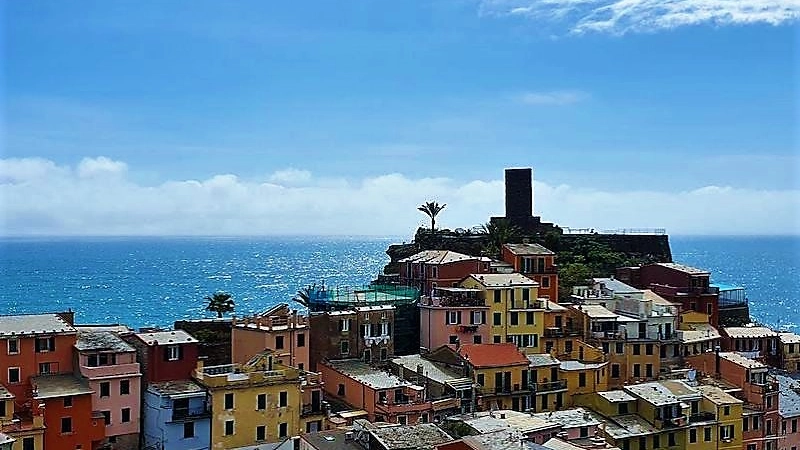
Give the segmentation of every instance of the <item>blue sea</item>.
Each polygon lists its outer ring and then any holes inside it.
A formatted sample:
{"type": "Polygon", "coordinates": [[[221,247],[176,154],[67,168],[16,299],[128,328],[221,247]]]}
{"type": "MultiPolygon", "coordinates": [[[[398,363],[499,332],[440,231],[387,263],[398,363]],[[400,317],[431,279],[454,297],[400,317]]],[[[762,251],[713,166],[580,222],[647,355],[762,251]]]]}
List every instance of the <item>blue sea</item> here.
{"type": "MultiPolygon", "coordinates": [[[[389,244],[401,242],[403,238],[325,237],[180,238],[0,238],[0,314],[49,312],[73,309],[79,323],[123,323],[136,328],[147,326],[170,326],[175,320],[210,316],[204,311],[203,298],[217,291],[233,293],[238,315],[261,311],[278,302],[288,302],[297,290],[309,284],[323,282],[329,286],[366,284],[380,272],[388,260],[385,250],[389,244]]],[[[744,286],[747,290],[753,318],[773,326],[790,328],[800,324],[798,284],[800,280],[800,237],[670,237],[674,261],[710,270],[713,281],[744,286]]]]}

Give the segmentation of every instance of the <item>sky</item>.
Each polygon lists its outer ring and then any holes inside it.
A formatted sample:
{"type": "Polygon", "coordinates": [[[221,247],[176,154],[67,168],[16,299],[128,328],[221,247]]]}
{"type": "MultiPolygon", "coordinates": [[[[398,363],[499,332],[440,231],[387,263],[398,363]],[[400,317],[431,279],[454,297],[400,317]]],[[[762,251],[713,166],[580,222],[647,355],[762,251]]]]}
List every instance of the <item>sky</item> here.
{"type": "Polygon", "coordinates": [[[497,0],[265,2],[261,1],[32,1],[0,2],[3,21],[0,150],[0,235],[254,235],[277,234],[409,235],[428,220],[415,207],[429,199],[448,204],[437,221],[443,228],[471,227],[503,213],[503,168],[534,167],[534,214],[568,228],[666,228],[670,234],[800,234],[799,36],[800,0],[497,0]]]}

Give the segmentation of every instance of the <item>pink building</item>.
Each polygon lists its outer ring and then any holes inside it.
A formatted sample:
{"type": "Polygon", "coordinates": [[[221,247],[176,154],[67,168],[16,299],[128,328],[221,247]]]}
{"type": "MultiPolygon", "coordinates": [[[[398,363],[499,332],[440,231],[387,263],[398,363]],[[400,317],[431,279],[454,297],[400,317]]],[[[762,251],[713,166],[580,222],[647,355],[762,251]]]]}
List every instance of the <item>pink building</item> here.
{"type": "Polygon", "coordinates": [[[232,359],[234,363],[244,364],[254,356],[270,349],[275,356],[278,363],[304,370],[309,370],[309,347],[310,329],[307,317],[299,315],[285,303],[281,303],[260,314],[233,320],[231,340],[232,344],[232,359]]]}
{"type": "Polygon", "coordinates": [[[441,287],[433,289],[433,295],[421,297],[419,302],[420,316],[420,347],[428,349],[434,349],[447,344],[467,343],[474,344],[489,343],[490,326],[487,322],[487,316],[489,308],[482,299],[477,296],[480,290],[454,287],[441,287]]]}
{"type": "Polygon", "coordinates": [[[324,380],[325,396],[347,404],[352,408],[367,411],[367,420],[404,424],[413,424],[429,422],[432,418],[433,406],[427,395],[426,389],[394,375],[371,366],[358,359],[320,361],[318,368],[324,380]]]}
{"type": "Polygon", "coordinates": [[[140,390],[141,378],[140,367],[136,360],[136,350],[115,334],[109,331],[79,331],[75,347],[78,353],[78,366],[81,375],[88,379],[89,387],[93,392],[91,401],[93,410],[101,412],[105,421],[105,435],[109,449],[134,450],[139,448],[140,418],[140,390]]]}

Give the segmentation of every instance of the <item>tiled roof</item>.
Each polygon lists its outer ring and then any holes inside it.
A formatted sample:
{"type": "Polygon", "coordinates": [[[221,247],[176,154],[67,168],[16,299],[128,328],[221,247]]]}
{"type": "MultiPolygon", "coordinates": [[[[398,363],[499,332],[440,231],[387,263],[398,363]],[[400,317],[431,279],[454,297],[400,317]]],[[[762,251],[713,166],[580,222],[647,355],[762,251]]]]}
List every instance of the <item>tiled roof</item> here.
{"type": "Polygon", "coordinates": [[[530,354],[526,356],[529,361],[530,367],[537,367],[556,366],[560,364],[559,360],[550,354],[545,353],[541,354],[530,354]]]}
{"type": "Polygon", "coordinates": [[[433,265],[447,264],[461,261],[476,260],[480,258],[448,250],[426,250],[399,260],[400,263],[406,262],[432,264],[433,265]]]}
{"type": "Polygon", "coordinates": [[[508,249],[512,253],[517,256],[538,255],[555,255],[555,252],[552,251],[539,244],[533,243],[521,244],[505,244],[504,247],[508,249]]]}
{"type": "Polygon", "coordinates": [[[51,313],[52,314],[41,314],[19,315],[0,316],[0,336],[16,336],[42,334],[67,333],[75,333],[75,328],[65,321],[59,315],[51,313]]]}
{"type": "Polygon", "coordinates": [[[702,323],[700,324],[695,324],[691,325],[692,329],[690,330],[678,330],[678,333],[681,338],[681,342],[686,343],[693,343],[702,342],[719,339],[720,335],[717,329],[711,325],[706,323],[702,323]]]}
{"type": "Polygon", "coordinates": [[[777,337],[779,334],[767,327],[760,327],[756,326],[750,327],[727,327],[723,328],[724,333],[728,335],[731,338],[754,338],[773,337],[777,337]]]}
{"type": "Polygon", "coordinates": [[[432,449],[437,445],[453,441],[453,438],[443,430],[433,423],[421,423],[423,424],[400,426],[391,426],[375,428],[369,431],[383,446],[387,450],[403,450],[412,448],[422,450],[432,449]]]}
{"type": "Polygon", "coordinates": [[[181,394],[199,394],[205,392],[204,388],[192,380],[175,380],[171,381],[167,381],[151,383],[149,384],[148,389],[163,396],[169,396],[181,394]]]}
{"type": "Polygon", "coordinates": [[[794,333],[788,332],[779,332],[779,338],[782,344],[793,344],[800,343],[800,336],[794,333]]]}
{"type": "Polygon", "coordinates": [[[707,274],[711,274],[708,271],[696,268],[686,265],[675,263],[657,263],[657,265],[679,271],[689,274],[694,275],[707,274]]]}
{"type": "Polygon", "coordinates": [[[465,380],[471,386],[470,380],[465,378],[455,369],[450,369],[421,357],[419,354],[395,357],[392,361],[395,365],[402,366],[404,370],[416,373],[418,366],[422,366],[423,373],[425,377],[438,383],[443,384],[457,380],[460,381],[465,380]]]}
{"type": "Polygon", "coordinates": [[[614,292],[616,295],[627,293],[640,293],[643,291],[641,290],[626,284],[614,278],[595,278],[592,280],[596,283],[602,283],[605,287],[607,289],[614,292]]]}
{"type": "Polygon", "coordinates": [[[800,381],[788,376],[782,375],[775,375],[776,378],[779,384],[779,398],[778,405],[781,416],[785,418],[790,417],[795,417],[800,416],[800,381]]]}
{"type": "Polygon", "coordinates": [[[614,403],[618,402],[622,402],[635,401],[635,397],[632,396],[623,390],[613,390],[609,391],[603,391],[596,393],[608,401],[614,403]]]}
{"type": "Polygon", "coordinates": [[[743,401],[727,393],[717,386],[707,385],[698,385],[696,388],[702,395],[713,403],[719,405],[742,404],[743,401]]]}
{"type": "Polygon", "coordinates": [[[756,360],[748,358],[739,354],[735,352],[720,352],[720,357],[736,364],[740,366],[753,369],[758,368],[767,368],[768,366],[756,360]]]}
{"type": "Polygon", "coordinates": [[[138,333],[137,336],[148,345],[164,345],[197,342],[199,341],[193,337],[188,333],[182,330],[173,330],[171,331],[167,331],[147,333],[138,333]]]}
{"type": "Polygon", "coordinates": [[[75,347],[79,351],[101,351],[124,352],[135,352],[134,348],[114,333],[106,331],[79,331],[75,347]]]}
{"type": "Polygon", "coordinates": [[[529,361],[525,355],[521,353],[513,343],[503,343],[499,344],[463,344],[459,347],[458,352],[461,356],[468,360],[472,366],[480,368],[485,367],[502,367],[516,365],[528,365],[529,361]]]}
{"type": "Polygon", "coordinates": [[[504,274],[498,273],[496,274],[471,274],[470,276],[483,286],[489,288],[496,287],[529,286],[536,286],[540,285],[536,281],[518,273],[512,273],[504,274]]]}

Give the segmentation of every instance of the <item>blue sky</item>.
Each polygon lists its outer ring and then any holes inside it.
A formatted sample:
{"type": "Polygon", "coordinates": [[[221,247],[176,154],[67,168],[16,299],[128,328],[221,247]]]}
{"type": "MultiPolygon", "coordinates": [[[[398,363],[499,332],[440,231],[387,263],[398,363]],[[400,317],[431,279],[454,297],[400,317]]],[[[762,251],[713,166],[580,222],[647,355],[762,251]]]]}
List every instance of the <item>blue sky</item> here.
{"type": "Polygon", "coordinates": [[[421,223],[412,206],[433,195],[450,204],[449,226],[469,226],[503,210],[499,184],[504,166],[534,166],[537,180],[537,212],[564,225],[611,227],[666,225],[676,233],[785,233],[800,230],[797,25],[799,2],[763,0],[584,1],[446,0],[431,2],[266,2],[32,1],[4,3],[4,131],[0,183],[5,205],[3,233],[134,234],[140,229],[127,223],[132,216],[155,222],[147,234],[193,234],[213,209],[235,223],[221,233],[297,232],[399,234],[421,223]],[[353,226],[350,222],[310,225],[308,220],[345,209],[375,211],[397,195],[394,209],[381,209],[372,225],[353,226]],[[757,217],[730,224],[735,208],[746,208],[757,217]],[[262,200],[261,195],[293,198],[299,208],[262,200]],[[92,223],[67,216],[80,207],[92,223]],[[692,210],[715,217],[688,217],[692,210]],[[61,196],[55,205],[41,202],[61,196]]]}

